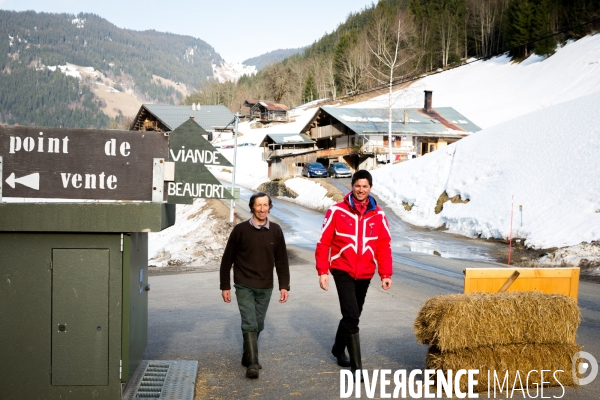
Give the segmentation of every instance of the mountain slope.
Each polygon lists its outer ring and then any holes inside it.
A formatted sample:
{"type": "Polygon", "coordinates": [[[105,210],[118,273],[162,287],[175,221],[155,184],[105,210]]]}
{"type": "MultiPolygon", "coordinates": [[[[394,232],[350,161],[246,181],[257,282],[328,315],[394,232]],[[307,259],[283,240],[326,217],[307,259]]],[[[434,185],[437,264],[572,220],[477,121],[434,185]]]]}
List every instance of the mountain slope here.
{"type": "MultiPolygon", "coordinates": [[[[66,86],[72,90],[66,101],[58,96],[53,103],[50,74],[41,72],[51,66],[71,64],[93,68],[99,72],[98,83],[107,78],[121,89],[129,91],[142,101],[172,103],[178,102],[183,96],[182,92],[163,80],[168,80],[192,88],[212,75],[212,64],[222,62],[221,58],[209,44],[193,37],[157,32],[153,30],[140,32],[119,28],[95,14],[57,14],[0,10],[0,72],[3,83],[18,90],[10,100],[3,98],[1,122],[9,123],[50,125],[53,119],[31,115],[41,109],[50,105],[54,113],[82,107],[84,101],[74,101],[74,95],[82,96],[82,86],[92,87],[93,79],[89,77],[78,80],[65,76],[66,86]],[[35,90],[19,89],[22,78],[29,73],[25,69],[34,69],[39,72],[32,78],[35,82],[35,90]],[[49,93],[41,101],[40,92],[49,93]],[[33,97],[34,108],[26,97],[33,97]],[[163,79],[155,79],[156,75],[163,79]]],[[[107,120],[85,120],[84,116],[80,122],[68,122],[71,127],[101,126],[107,124],[107,120]]],[[[91,93],[87,93],[87,100],[103,103],[91,93]]]]}
{"type": "Polygon", "coordinates": [[[255,66],[257,70],[261,70],[268,66],[292,56],[296,54],[303,53],[306,47],[301,48],[281,49],[275,50],[261,55],[256,57],[250,58],[242,62],[242,64],[250,66],[255,66]]]}

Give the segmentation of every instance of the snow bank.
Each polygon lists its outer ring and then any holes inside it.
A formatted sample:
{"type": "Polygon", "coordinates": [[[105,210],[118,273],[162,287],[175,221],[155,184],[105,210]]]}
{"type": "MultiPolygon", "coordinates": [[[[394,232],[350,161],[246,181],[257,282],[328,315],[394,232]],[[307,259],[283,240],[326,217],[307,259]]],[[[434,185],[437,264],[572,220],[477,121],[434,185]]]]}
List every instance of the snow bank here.
{"type": "Polygon", "coordinates": [[[467,235],[488,238],[509,238],[511,223],[511,208],[514,203],[513,237],[525,238],[527,246],[535,248],[561,247],[597,240],[600,236],[600,129],[594,118],[600,99],[600,92],[582,98],[541,110],[482,131],[440,150],[414,160],[373,171],[375,192],[393,207],[404,220],[419,226],[437,227],[445,225],[452,231],[467,235]],[[445,203],[440,214],[435,214],[434,210],[439,197],[445,190],[450,198],[458,194],[463,199],[470,199],[467,204],[445,203]],[[404,209],[402,202],[413,206],[410,212],[404,209]]]}
{"type": "Polygon", "coordinates": [[[172,266],[205,267],[209,264],[214,264],[221,258],[231,229],[229,225],[220,220],[216,219],[212,216],[212,210],[208,207],[205,199],[196,199],[192,205],[185,205],[177,204],[176,209],[176,224],[160,232],[154,233],[149,233],[149,242],[148,246],[149,266],[159,267],[172,266]]]}
{"type": "Polygon", "coordinates": [[[295,199],[285,198],[287,200],[306,207],[312,209],[323,211],[327,210],[332,205],[335,203],[332,199],[326,196],[327,190],[318,183],[302,178],[293,178],[285,181],[285,185],[299,195],[295,199]]]}

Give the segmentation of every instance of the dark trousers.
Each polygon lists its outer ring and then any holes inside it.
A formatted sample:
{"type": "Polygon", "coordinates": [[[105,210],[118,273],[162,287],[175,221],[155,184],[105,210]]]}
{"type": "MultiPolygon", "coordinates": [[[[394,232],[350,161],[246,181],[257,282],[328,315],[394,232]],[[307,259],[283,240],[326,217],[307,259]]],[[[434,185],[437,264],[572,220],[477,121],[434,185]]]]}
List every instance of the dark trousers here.
{"type": "Polygon", "coordinates": [[[370,283],[370,279],[355,280],[347,272],[336,269],[331,269],[331,273],[335,281],[339,299],[342,316],[340,324],[344,331],[350,334],[354,334],[359,332],[359,320],[363,307],[368,288],[370,283]]]}
{"type": "Polygon", "coordinates": [[[239,284],[234,284],[236,297],[241,317],[241,328],[243,333],[252,332],[260,333],[264,328],[264,323],[273,288],[265,289],[258,289],[239,284]]]}

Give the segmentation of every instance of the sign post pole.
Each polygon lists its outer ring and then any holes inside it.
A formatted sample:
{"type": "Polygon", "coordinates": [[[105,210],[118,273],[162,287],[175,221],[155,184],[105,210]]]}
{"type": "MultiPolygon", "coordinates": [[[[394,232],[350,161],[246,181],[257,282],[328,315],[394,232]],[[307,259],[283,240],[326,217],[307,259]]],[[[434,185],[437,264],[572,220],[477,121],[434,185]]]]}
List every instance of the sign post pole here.
{"type": "MultiPolygon", "coordinates": [[[[234,136],[234,157],[233,162],[232,185],[232,191],[231,189],[232,196],[235,192],[235,180],[236,176],[237,154],[237,141],[238,131],[239,111],[235,115],[234,132],[233,130],[234,136]]],[[[234,222],[235,208],[235,196],[231,199],[230,212],[230,218],[229,222],[234,222]]]]}

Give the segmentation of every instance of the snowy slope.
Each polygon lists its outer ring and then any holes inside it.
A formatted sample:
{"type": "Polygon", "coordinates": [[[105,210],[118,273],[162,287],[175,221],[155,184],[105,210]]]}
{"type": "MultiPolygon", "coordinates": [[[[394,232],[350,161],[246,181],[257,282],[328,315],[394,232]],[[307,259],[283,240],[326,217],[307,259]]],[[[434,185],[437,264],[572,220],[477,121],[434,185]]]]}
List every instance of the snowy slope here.
{"type": "MultiPolygon", "coordinates": [[[[504,56],[471,64],[422,79],[406,90],[396,91],[394,107],[423,107],[423,90],[433,90],[433,107],[451,106],[485,129],[444,149],[411,161],[373,171],[375,179],[375,193],[392,206],[402,218],[416,225],[436,227],[445,224],[453,231],[470,236],[506,238],[510,235],[511,201],[514,207],[513,237],[524,238],[529,246],[546,248],[568,246],[600,239],[600,134],[595,119],[600,103],[600,34],[567,44],[546,60],[535,55],[520,63],[513,63],[504,56]],[[445,203],[441,214],[434,214],[435,203],[445,189],[450,197],[458,194],[471,201],[466,204],[445,203]],[[415,205],[411,212],[404,211],[402,201],[415,205]]],[[[267,164],[261,160],[262,149],[254,147],[239,147],[238,151],[236,183],[254,189],[267,180],[267,164]]],[[[315,113],[315,108],[300,107],[294,110],[294,122],[253,129],[248,122],[241,123],[239,143],[259,144],[267,133],[298,133],[315,113]]],[[[561,260],[600,259],[600,251],[595,247],[577,245],[558,254],[551,262],[560,264],[561,260]]],[[[321,207],[328,201],[311,185],[297,183],[295,179],[289,181],[303,204],[317,204],[321,207]]],[[[387,107],[387,94],[348,107],[387,107]]],[[[222,180],[231,181],[231,171],[223,168],[212,171],[222,180]]],[[[233,149],[220,149],[229,160],[233,160],[233,149]]],[[[179,217],[175,231],[189,213],[194,213],[191,209],[179,217]]],[[[198,225],[197,237],[205,237],[206,231],[198,225]]],[[[177,234],[169,233],[169,242],[176,240],[177,234]]],[[[154,246],[154,254],[160,252],[159,246],[154,246]]]]}
{"type": "MultiPolygon", "coordinates": [[[[487,61],[478,61],[464,66],[427,77],[411,85],[408,89],[394,93],[394,107],[423,107],[423,90],[433,90],[433,107],[452,107],[481,127],[486,128],[534,111],[600,91],[600,34],[593,36],[588,36],[567,45],[548,58],[533,55],[521,63],[514,63],[506,56],[495,57],[487,61]]],[[[352,104],[346,107],[387,107],[388,95],[383,95],[364,102],[352,104]]]]}
{"type": "Polygon", "coordinates": [[[600,104],[600,92],[510,120],[480,132],[424,157],[373,171],[376,190],[380,197],[393,206],[402,218],[415,225],[434,227],[445,225],[452,231],[467,235],[488,238],[508,238],[510,233],[512,199],[514,195],[513,237],[524,238],[528,246],[539,248],[560,247],[600,239],[600,129],[594,117],[600,104]],[[440,214],[433,213],[437,200],[445,190],[450,198],[456,195],[471,200],[466,204],[445,203],[440,214]],[[410,212],[404,209],[402,202],[414,205],[410,212]],[[520,207],[522,205],[522,225],[520,207]]]}

